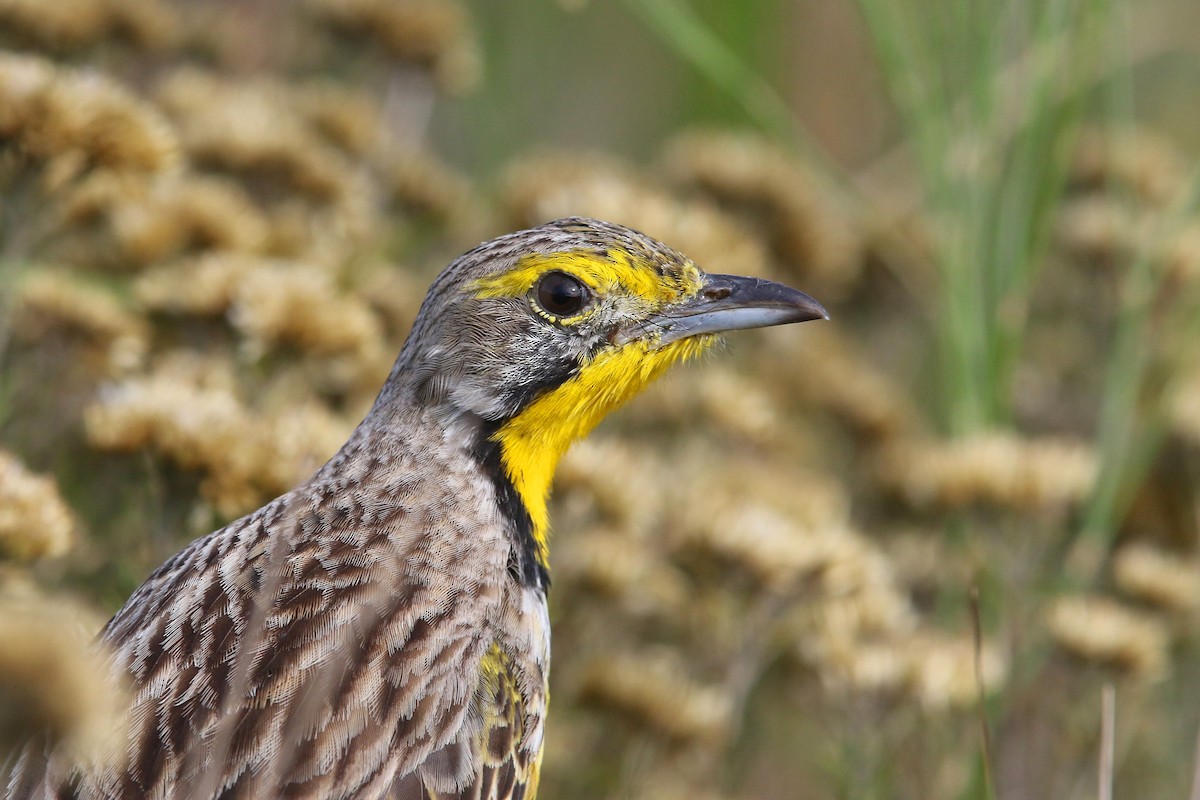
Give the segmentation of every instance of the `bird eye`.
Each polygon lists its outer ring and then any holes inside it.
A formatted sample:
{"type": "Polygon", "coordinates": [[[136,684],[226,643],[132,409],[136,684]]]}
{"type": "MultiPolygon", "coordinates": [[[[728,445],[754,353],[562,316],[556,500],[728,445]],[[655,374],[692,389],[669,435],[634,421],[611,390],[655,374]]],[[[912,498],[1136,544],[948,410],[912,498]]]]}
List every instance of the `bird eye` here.
{"type": "Polygon", "coordinates": [[[536,288],[536,298],[538,303],[546,312],[558,316],[571,316],[579,312],[589,299],[588,289],[580,280],[561,272],[551,272],[540,279],[536,288]]]}

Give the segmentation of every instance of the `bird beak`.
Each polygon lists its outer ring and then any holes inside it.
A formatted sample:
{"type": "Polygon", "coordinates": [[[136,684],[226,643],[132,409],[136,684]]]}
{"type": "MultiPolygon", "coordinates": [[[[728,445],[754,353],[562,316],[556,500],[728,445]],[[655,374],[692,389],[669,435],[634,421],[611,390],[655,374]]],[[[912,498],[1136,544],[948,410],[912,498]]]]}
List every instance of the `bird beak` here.
{"type": "Polygon", "coordinates": [[[759,278],[717,274],[708,274],[699,292],[684,302],[669,307],[654,315],[619,338],[616,344],[622,344],[635,338],[646,338],[659,347],[693,336],[830,318],[823,306],[809,295],[779,283],[759,278]]]}

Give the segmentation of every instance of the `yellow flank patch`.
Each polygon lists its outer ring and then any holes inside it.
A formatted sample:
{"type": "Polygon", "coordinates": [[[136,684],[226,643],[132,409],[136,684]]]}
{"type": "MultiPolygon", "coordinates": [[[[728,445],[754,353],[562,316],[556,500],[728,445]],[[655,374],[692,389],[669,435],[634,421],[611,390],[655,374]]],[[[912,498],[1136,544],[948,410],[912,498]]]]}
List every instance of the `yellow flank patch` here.
{"type": "MultiPolygon", "coordinates": [[[[478,735],[477,751],[485,766],[498,767],[512,761],[524,735],[525,711],[525,699],[521,696],[512,668],[512,659],[494,643],[479,663],[480,681],[476,696],[480,699],[483,724],[478,735]]],[[[525,779],[526,775],[518,775],[520,779],[525,779]]]]}
{"type": "Polygon", "coordinates": [[[677,301],[697,291],[702,281],[700,271],[688,262],[678,276],[662,276],[649,262],[623,250],[612,249],[603,255],[590,251],[570,251],[546,254],[534,253],[519,259],[515,267],[507,272],[478,280],[472,286],[477,296],[482,298],[505,297],[519,297],[528,293],[540,277],[551,271],[560,271],[576,277],[599,295],[622,291],[639,298],[650,305],[656,307],[677,301]]]}
{"type": "Polygon", "coordinates": [[[583,367],[574,377],[537,398],[496,432],[493,437],[500,443],[502,463],[507,474],[530,512],[539,562],[547,563],[549,526],[547,499],[558,462],[571,443],[585,436],[608,414],[622,405],[676,362],[700,354],[715,341],[715,337],[703,336],[678,341],[656,350],[636,340],[623,347],[604,351],[583,367]]]}
{"type": "Polygon", "coordinates": [[[501,679],[507,678],[510,664],[510,659],[495,641],[479,661],[480,676],[484,687],[490,689],[493,695],[498,689],[501,679]]]}

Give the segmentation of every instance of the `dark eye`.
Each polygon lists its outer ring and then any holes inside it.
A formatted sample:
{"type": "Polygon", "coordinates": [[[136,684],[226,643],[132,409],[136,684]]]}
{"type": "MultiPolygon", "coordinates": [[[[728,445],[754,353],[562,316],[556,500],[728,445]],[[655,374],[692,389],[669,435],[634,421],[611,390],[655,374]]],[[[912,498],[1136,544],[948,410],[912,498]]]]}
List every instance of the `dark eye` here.
{"type": "Polygon", "coordinates": [[[587,287],[580,280],[561,272],[551,272],[540,279],[536,287],[536,296],[538,304],[548,313],[558,316],[571,316],[579,312],[590,298],[587,287]]]}

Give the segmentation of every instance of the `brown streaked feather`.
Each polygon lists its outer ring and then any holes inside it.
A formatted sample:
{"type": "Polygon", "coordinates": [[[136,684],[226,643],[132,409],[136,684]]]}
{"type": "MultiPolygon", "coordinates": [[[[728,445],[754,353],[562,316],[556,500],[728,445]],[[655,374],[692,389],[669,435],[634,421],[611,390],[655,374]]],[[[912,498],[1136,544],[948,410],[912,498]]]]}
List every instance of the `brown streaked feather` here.
{"type": "MultiPolygon", "coordinates": [[[[192,544],[153,574],[103,632],[135,684],[126,766],[78,776],[78,797],[272,797],[323,798],[418,797],[426,772],[458,749],[453,768],[441,770],[441,786],[468,787],[483,770],[474,741],[483,717],[478,707],[479,663],[500,636],[494,632],[519,618],[508,610],[521,588],[507,585],[510,542],[494,512],[491,483],[470,470],[458,447],[440,438],[416,445],[364,428],[314,480],[245,518],[192,544]],[[428,484],[414,477],[422,474],[439,476],[428,484]]],[[[540,686],[544,665],[533,661],[524,667],[540,686]]],[[[42,796],[29,788],[11,796],[42,796]]]]}

